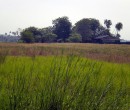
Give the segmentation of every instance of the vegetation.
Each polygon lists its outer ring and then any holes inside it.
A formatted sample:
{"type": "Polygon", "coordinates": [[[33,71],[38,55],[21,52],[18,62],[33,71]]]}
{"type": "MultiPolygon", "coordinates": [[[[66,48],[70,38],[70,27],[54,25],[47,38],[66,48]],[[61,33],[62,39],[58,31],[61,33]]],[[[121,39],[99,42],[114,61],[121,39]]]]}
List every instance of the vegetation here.
{"type": "Polygon", "coordinates": [[[21,33],[22,37],[21,40],[22,40],[26,43],[30,43],[34,42],[34,37],[33,33],[27,30],[25,30],[24,33],[21,33]]]}
{"type": "Polygon", "coordinates": [[[129,45],[110,45],[88,44],[63,43],[61,44],[52,43],[38,44],[21,44],[23,43],[13,44],[1,43],[0,46],[0,106],[0,110],[78,110],[128,110],[130,107],[130,73],[129,75],[130,67],[130,49],[129,45]],[[103,60],[109,61],[110,63],[102,61],[103,60]],[[117,62],[113,64],[112,62],[117,62]]]}
{"type": "Polygon", "coordinates": [[[73,55],[68,56],[54,57],[34,57],[36,56],[28,57],[10,57],[6,56],[5,60],[0,63],[0,102],[1,104],[0,109],[3,110],[62,110],[92,110],[129,110],[130,94],[129,90],[130,84],[129,73],[130,69],[130,65],[118,64],[107,63],[103,62],[99,62],[83,58],[77,57],[73,55]]]}
{"type": "Polygon", "coordinates": [[[72,54],[77,55],[79,56],[93,59],[110,62],[119,63],[129,63],[130,61],[130,46],[128,45],[109,44],[105,44],[99,45],[101,44],[79,43],[43,43],[45,44],[39,43],[28,44],[18,43],[0,43],[0,53],[5,53],[10,56],[51,56],[56,55],[54,56],[66,55],[64,56],[74,53],[72,54]]]}
{"type": "Polygon", "coordinates": [[[80,34],[74,33],[73,35],[72,33],[68,39],[68,42],[76,42],[74,43],[82,42],[82,38],[80,34]]]}
{"type": "Polygon", "coordinates": [[[112,24],[111,20],[106,20],[108,19],[104,20],[104,24],[106,25],[107,29],[110,29],[110,27],[112,24]]]}
{"type": "Polygon", "coordinates": [[[100,29],[98,28],[100,28],[100,24],[98,20],[94,19],[83,19],[79,21],[75,24],[75,29],[77,33],[79,33],[82,37],[82,42],[91,42],[93,37],[96,37],[100,29]]]}
{"type": "Polygon", "coordinates": [[[72,25],[69,20],[68,17],[61,17],[63,18],[59,18],[53,21],[53,29],[54,27],[53,31],[55,35],[56,34],[58,38],[56,39],[61,39],[64,43],[66,40],[70,35],[71,31],[71,27],[72,25]]]}
{"type": "MultiPolygon", "coordinates": [[[[24,29],[21,33],[21,40],[24,42],[29,43],[38,42],[36,43],[55,42],[84,42],[82,43],[90,42],[94,42],[94,40],[96,37],[103,36],[107,36],[107,35],[111,37],[115,37],[119,38],[120,34],[114,35],[114,34],[110,32],[110,28],[112,24],[111,20],[105,20],[104,23],[106,26],[107,27],[103,27],[99,21],[99,20],[92,18],[84,18],[80,20],[73,26],[68,17],[64,16],[66,17],[60,17],[52,21],[53,26],[47,27],[40,29],[39,29],[35,27],[31,27],[24,29]],[[32,36],[28,34],[27,35],[27,32],[31,32],[29,33],[33,35],[32,36]],[[81,37],[82,38],[77,37],[77,34],[79,34],[81,37]],[[26,41],[26,40],[30,39],[30,42],[26,41]],[[76,36],[72,36],[74,37],[70,36],[73,35],[76,34],[76,36]],[[27,36],[28,35],[28,38],[27,36]],[[25,39],[26,38],[28,39],[25,39]],[[32,40],[33,39],[35,40],[32,40]]],[[[114,27],[118,30],[116,31],[120,31],[122,29],[123,25],[122,23],[116,23],[118,24],[114,27]]]]}
{"type": "Polygon", "coordinates": [[[123,28],[123,24],[120,22],[116,24],[115,27],[117,31],[117,37],[120,37],[120,34],[118,34],[118,30],[119,31],[123,28]]]}

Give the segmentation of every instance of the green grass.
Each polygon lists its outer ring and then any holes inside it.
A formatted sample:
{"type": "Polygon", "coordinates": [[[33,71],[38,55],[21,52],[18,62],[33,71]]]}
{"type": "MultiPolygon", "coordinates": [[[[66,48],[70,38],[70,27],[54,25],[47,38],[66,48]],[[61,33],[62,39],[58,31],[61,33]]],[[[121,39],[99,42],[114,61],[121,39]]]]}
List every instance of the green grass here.
{"type": "Polygon", "coordinates": [[[0,57],[0,64],[0,110],[129,110],[130,108],[130,64],[118,64],[102,62],[74,56],[75,55],[69,55],[67,56],[58,56],[38,57],[34,56],[30,57],[14,57],[4,56],[0,57]]]}

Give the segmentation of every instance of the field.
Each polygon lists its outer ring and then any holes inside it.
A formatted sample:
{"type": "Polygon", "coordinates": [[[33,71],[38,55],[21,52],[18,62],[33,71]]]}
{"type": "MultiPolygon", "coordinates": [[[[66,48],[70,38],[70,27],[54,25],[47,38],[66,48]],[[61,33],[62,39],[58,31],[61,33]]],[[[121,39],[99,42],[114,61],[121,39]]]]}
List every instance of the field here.
{"type": "Polygon", "coordinates": [[[97,44],[92,44],[70,43],[60,43],[58,44],[54,43],[36,44],[28,44],[6,43],[0,43],[0,54],[6,54],[16,56],[44,56],[61,55],[67,55],[72,54],[93,59],[105,61],[109,62],[122,63],[129,63],[130,61],[130,45],[123,45],[105,44],[101,44],[103,45],[97,44]]]}
{"type": "Polygon", "coordinates": [[[104,45],[96,44],[34,44],[13,44],[1,43],[0,46],[0,110],[129,110],[130,108],[130,45],[114,45],[102,44],[104,45]]]}

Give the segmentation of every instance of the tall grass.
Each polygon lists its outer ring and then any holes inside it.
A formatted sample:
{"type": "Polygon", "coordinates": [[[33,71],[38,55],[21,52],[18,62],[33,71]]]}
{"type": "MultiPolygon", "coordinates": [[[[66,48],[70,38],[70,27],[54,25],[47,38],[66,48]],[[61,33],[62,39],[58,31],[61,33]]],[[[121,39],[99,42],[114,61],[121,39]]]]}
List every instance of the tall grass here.
{"type": "Polygon", "coordinates": [[[4,63],[8,54],[8,51],[6,50],[0,50],[0,64],[4,63]]]}
{"type": "Polygon", "coordinates": [[[8,55],[15,56],[47,56],[58,55],[62,55],[62,50],[64,50],[64,55],[68,55],[72,53],[73,51],[73,54],[83,56],[81,57],[85,57],[102,61],[114,62],[119,63],[129,63],[130,61],[130,45],[126,45],[110,44],[97,44],[79,43],[45,43],[31,44],[13,43],[0,43],[0,52],[8,50],[8,55]]]}
{"type": "Polygon", "coordinates": [[[0,110],[129,110],[130,108],[130,77],[129,79],[130,73],[130,65],[120,64],[116,64],[101,62],[96,61],[74,56],[75,55],[67,55],[69,56],[45,57],[39,57],[35,56],[29,57],[6,57],[6,59],[0,66],[0,110]]]}

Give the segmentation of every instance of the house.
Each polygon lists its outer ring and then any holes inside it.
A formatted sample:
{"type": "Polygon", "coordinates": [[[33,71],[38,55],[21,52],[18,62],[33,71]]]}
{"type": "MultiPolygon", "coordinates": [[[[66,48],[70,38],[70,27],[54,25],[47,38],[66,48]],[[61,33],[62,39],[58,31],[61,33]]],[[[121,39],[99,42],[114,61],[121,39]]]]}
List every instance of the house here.
{"type": "Polygon", "coordinates": [[[106,35],[101,35],[103,36],[99,36],[93,39],[95,40],[92,40],[96,43],[100,43],[105,44],[103,43],[110,44],[116,44],[120,43],[120,38],[112,36],[106,35]]]}
{"type": "Polygon", "coordinates": [[[120,39],[120,44],[130,44],[130,41],[122,39],[120,39]]]}

